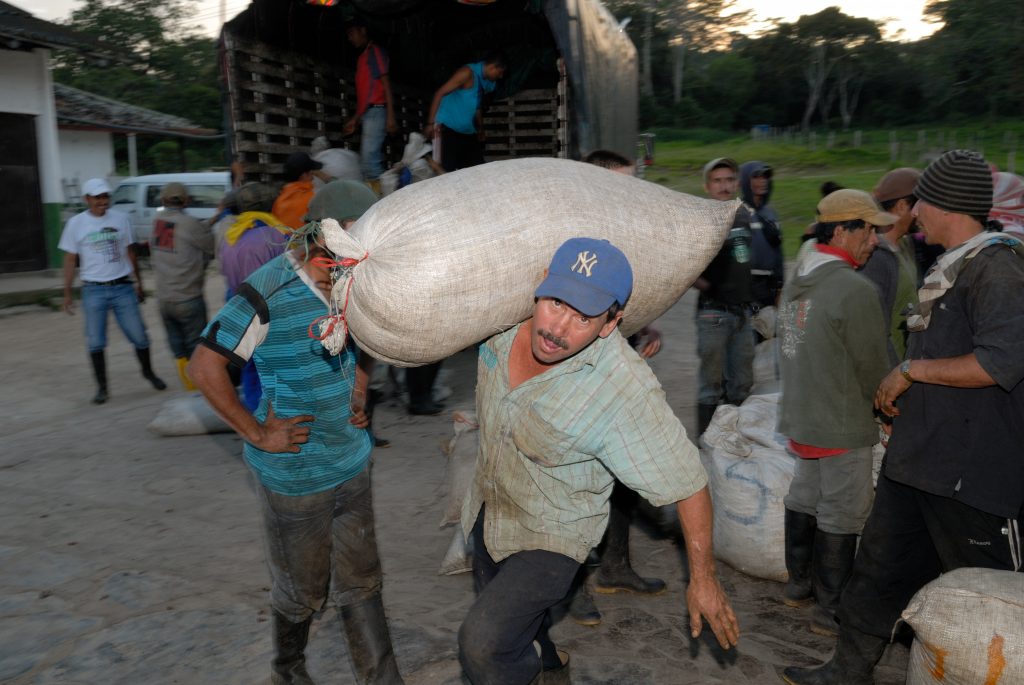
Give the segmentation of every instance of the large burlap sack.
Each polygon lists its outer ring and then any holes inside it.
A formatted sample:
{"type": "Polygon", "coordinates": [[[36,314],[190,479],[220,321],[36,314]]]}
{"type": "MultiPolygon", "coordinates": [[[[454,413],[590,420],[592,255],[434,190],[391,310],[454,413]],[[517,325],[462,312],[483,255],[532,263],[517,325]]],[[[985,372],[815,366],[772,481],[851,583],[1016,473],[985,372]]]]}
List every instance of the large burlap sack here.
{"type": "Polygon", "coordinates": [[[784,558],[784,497],[788,491],[795,467],[795,459],[786,451],[783,438],[775,432],[778,394],[750,396],[741,407],[720,405],[702,439],[701,458],[708,476],[713,503],[714,549],[717,558],[748,575],[783,582],[788,579],[784,558]]]}
{"type": "Polygon", "coordinates": [[[212,409],[200,393],[177,397],[165,401],[156,415],[148,425],[147,429],[161,436],[179,436],[231,432],[233,431],[212,409]]]}
{"type": "Polygon", "coordinates": [[[1016,685],[1024,682],[1024,573],[978,568],[962,568],[943,575],[919,590],[902,614],[902,619],[912,626],[916,635],[911,651],[907,674],[907,685],[1016,685]]]}
{"type": "MultiPolygon", "coordinates": [[[[583,236],[608,239],[626,254],[634,271],[634,291],[623,315],[622,334],[633,333],[665,312],[683,293],[719,251],[739,203],[701,199],[591,165],[560,159],[533,158],[489,163],[416,183],[379,201],[346,233],[333,220],[322,223],[328,249],[351,266],[336,282],[332,299],[356,342],[373,356],[397,365],[413,366],[437,361],[526,319],[531,314],[535,289],[558,246],[571,237],[583,236]]],[[[340,348],[345,329],[338,318],[323,322],[324,344],[333,351],[340,348]]]]}
{"type": "Polygon", "coordinates": [[[780,388],[778,361],[778,338],[772,338],[763,341],[756,346],[752,369],[754,382],[751,390],[753,394],[760,395],[779,392],[780,388]]]}

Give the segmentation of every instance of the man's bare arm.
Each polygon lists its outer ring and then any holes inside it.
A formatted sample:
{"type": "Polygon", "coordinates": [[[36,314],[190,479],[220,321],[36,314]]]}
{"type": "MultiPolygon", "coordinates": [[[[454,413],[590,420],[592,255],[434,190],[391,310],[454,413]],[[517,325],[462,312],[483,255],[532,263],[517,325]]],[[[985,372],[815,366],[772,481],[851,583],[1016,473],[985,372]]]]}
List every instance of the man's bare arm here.
{"type": "MultiPolygon", "coordinates": [[[[995,381],[977,360],[977,355],[973,352],[962,356],[941,359],[915,360],[910,361],[910,374],[915,382],[963,388],[981,388],[996,385],[995,381]]],[[[899,411],[894,403],[911,385],[897,366],[882,380],[876,392],[875,407],[888,416],[899,416],[899,411]]]]}
{"type": "Polygon", "coordinates": [[[194,351],[188,366],[188,375],[203,394],[211,406],[245,441],[266,452],[299,452],[299,445],[307,442],[310,428],[298,424],[314,421],[314,416],[305,415],[282,419],[276,417],[271,406],[266,420],[261,424],[241,402],[231,382],[227,369],[229,362],[228,358],[200,344],[194,351]]]}
{"type": "Polygon", "coordinates": [[[74,309],[72,289],[77,258],[76,253],[65,253],[63,264],[64,290],[63,309],[69,315],[73,313],[74,309]]]}
{"type": "Polygon", "coordinates": [[[726,649],[736,645],[739,637],[739,627],[734,613],[716,576],[712,542],[712,505],[709,491],[706,486],[692,496],[676,503],[676,507],[685,540],[690,576],[686,597],[692,637],[698,637],[702,629],[702,618],[707,620],[720,645],[726,649]]]}

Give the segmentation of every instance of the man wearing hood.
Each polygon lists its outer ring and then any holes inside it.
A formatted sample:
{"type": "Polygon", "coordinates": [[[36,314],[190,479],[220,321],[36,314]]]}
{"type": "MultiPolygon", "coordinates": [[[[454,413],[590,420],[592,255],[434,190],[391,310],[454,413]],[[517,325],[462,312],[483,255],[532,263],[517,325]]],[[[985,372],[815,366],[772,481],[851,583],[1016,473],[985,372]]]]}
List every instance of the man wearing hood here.
{"type": "Polygon", "coordinates": [[[750,228],[752,232],[752,256],[751,269],[755,302],[761,307],[774,305],[784,282],[784,273],[781,224],[774,208],[769,205],[773,184],[773,169],[762,161],[749,161],[740,166],[740,182],[741,198],[750,213],[750,228]]]}
{"type": "Polygon", "coordinates": [[[889,369],[885,324],[876,290],[856,269],[865,263],[878,242],[874,228],[894,224],[897,217],[881,211],[876,202],[864,191],[845,189],[831,193],[819,203],[815,250],[808,253],[783,291],[779,307],[780,367],[783,386],[778,430],[789,439],[789,450],[798,458],[794,477],[785,500],[785,559],[790,578],[782,598],[789,606],[803,606],[817,599],[810,630],[823,635],[836,635],[835,610],[851,571],[858,537],[872,504],[872,447],[879,439],[872,407],[875,389],[889,369]]]}

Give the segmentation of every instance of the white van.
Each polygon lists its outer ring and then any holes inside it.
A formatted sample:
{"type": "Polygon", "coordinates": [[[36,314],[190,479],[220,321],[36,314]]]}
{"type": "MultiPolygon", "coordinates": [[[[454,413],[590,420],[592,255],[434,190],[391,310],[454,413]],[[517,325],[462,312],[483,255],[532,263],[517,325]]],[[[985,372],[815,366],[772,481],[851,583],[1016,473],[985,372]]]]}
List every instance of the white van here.
{"type": "Polygon", "coordinates": [[[230,173],[225,171],[147,175],[128,178],[122,181],[115,189],[111,200],[112,208],[128,214],[131,218],[136,242],[149,243],[155,214],[164,208],[159,195],[167,183],[176,182],[185,185],[191,197],[186,213],[201,219],[207,219],[213,216],[220,201],[231,188],[230,173]]]}

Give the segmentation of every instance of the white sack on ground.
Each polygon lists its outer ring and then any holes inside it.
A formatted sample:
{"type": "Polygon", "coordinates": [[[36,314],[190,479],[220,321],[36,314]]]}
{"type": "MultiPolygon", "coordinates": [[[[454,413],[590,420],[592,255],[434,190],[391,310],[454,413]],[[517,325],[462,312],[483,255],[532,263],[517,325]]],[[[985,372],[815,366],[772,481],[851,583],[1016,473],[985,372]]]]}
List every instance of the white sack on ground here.
{"type": "MultiPolygon", "coordinates": [[[[374,357],[399,365],[413,366],[437,361],[526,319],[532,311],[533,293],[557,247],[570,237],[584,236],[608,239],[625,252],[634,270],[634,290],[623,317],[622,334],[635,332],[671,307],[719,251],[739,203],[701,199],[591,165],[560,159],[533,158],[489,163],[411,185],[375,204],[347,233],[331,221],[323,222],[326,245],[337,257],[360,260],[335,286],[333,298],[339,310],[344,306],[351,337],[374,357]]],[[[337,338],[324,341],[330,350],[339,344],[337,338]]]]}
{"type": "Polygon", "coordinates": [[[479,447],[479,427],[475,411],[469,410],[456,410],[453,414],[454,436],[442,447],[447,459],[446,507],[440,524],[441,528],[454,524],[453,537],[439,568],[438,575],[450,575],[470,571],[472,567],[471,555],[472,549],[471,542],[466,539],[460,523],[462,504],[473,480],[479,447]]]}
{"type": "Polygon", "coordinates": [[[943,575],[922,588],[913,598],[902,614],[902,619],[911,625],[916,635],[911,651],[907,674],[907,685],[930,685],[937,682],[946,685],[1007,685],[1024,683],[1024,573],[976,568],[961,568],[943,575]]]}
{"type": "Polygon", "coordinates": [[[753,364],[753,386],[751,392],[756,395],[760,395],[779,392],[780,388],[778,365],[778,338],[772,338],[761,342],[756,346],[753,364]]]}
{"type": "Polygon", "coordinates": [[[752,395],[740,407],[720,405],[702,439],[701,458],[707,472],[714,508],[714,550],[717,558],[748,575],[784,582],[787,578],[784,557],[784,497],[788,491],[796,461],[786,450],[784,440],[775,430],[779,394],[752,395]]]}
{"type": "Polygon", "coordinates": [[[177,397],[165,401],[151,422],[147,426],[148,430],[163,436],[180,436],[232,432],[232,430],[212,409],[200,393],[177,397]]]}
{"type": "Polygon", "coordinates": [[[475,410],[457,410],[453,412],[454,435],[443,448],[447,458],[446,467],[446,491],[447,503],[440,526],[460,523],[462,505],[473,479],[479,448],[479,427],[475,410]]]}

